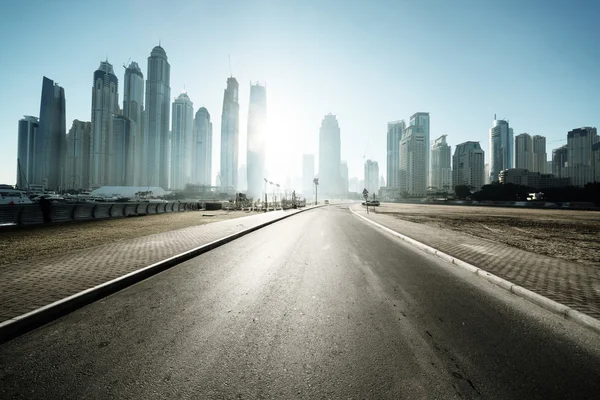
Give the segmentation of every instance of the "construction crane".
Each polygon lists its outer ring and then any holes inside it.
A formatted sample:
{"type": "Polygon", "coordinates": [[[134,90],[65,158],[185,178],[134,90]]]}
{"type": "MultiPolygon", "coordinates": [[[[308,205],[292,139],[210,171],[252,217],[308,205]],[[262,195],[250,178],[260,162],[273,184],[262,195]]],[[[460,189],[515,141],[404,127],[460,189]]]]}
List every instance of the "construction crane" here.
{"type": "Polygon", "coordinates": [[[126,62],[128,63],[124,63],[123,66],[126,70],[127,69],[131,61],[131,56],[128,61],[126,62]]]}

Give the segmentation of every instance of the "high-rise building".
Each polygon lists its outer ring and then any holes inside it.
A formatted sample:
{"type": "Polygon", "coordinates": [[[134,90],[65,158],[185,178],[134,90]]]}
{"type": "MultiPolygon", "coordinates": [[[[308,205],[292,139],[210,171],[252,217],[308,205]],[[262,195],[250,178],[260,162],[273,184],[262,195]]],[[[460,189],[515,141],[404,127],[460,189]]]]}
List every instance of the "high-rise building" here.
{"type": "Polygon", "coordinates": [[[28,188],[30,183],[34,183],[34,177],[35,163],[41,161],[36,159],[36,141],[38,134],[39,124],[39,120],[37,117],[29,116],[23,116],[25,117],[18,122],[18,142],[17,165],[17,175],[16,184],[17,188],[24,189],[28,188]]]}
{"type": "Polygon", "coordinates": [[[133,171],[128,171],[128,176],[132,177],[134,185],[141,186],[145,184],[146,159],[144,145],[144,78],[141,70],[139,66],[136,62],[131,62],[129,66],[125,68],[123,98],[123,115],[129,119],[130,132],[129,133],[129,139],[135,150],[131,161],[133,164],[133,171]]]}
{"type": "Polygon", "coordinates": [[[236,190],[237,186],[238,168],[239,134],[239,110],[238,93],[239,85],[235,78],[231,77],[227,79],[227,87],[224,92],[223,104],[221,122],[221,147],[220,168],[221,186],[230,189],[236,190]]]}
{"type": "Polygon", "coordinates": [[[391,188],[399,188],[400,184],[399,173],[400,175],[400,142],[404,129],[406,128],[404,119],[399,121],[389,122],[387,126],[387,186],[391,188]]]}
{"type": "Polygon", "coordinates": [[[347,194],[349,186],[348,170],[348,166],[347,161],[341,161],[340,169],[341,179],[341,189],[340,194],[347,194]]]}
{"type": "Polygon", "coordinates": [[[567,176],[571,179],[571,183],[575,186],[584,186],[586,183],[593,182],[595,178],[595,168],[594,161],[593,146],[600,141],[600,139],[597,134],[597,129],[592,127],[581,127],[583,128],[574,129],[568,132],[567,141],[567,149],[568,155],[567,168],[567,176]]]}
{"type": "Polygon", "coordinates": [[[379,169],[377,161],[373,161],[369,159],[365,161],[364,168],[364,177],[365,187],[369,193],[369,198],[372,198],[373,194],[378,194],[379,189],[380,185],[379,178],[379,169]]]}
{"type": "Polygon", "coordinates": [[[425,140],[425,167],[426,187],[430,185],[431,176],[430,175],[430,150],[429,146],[430,140],[430,118],[429,113],[425,112],[417,112],[410,117],[410,126],[413,126],[417,129],[412,131],[420,136],[424,136],[425,140]]]}
{"type": "Polygon", "coordinates": [[[171,153],[171,173],[170,188],[177,190],[184,189],[186,184],[191,182],[192,148],[191,144],[193,136],[193,121],[194,117],[193,108],[193,103],[185,92],[179,95],[174,101],[172,105],[171,153]]]}
{"type": "Polygon", "coordinates": [[[67,190],[86,190],[90,188],[89,178],[90,154],[91,122],[85,122],[74,119],[72,126],[67,135],[67,144],[64,185],[67,190]]]}
{"type": "Polygon", "coordinates": [[[533,144],[532,139],[530,135],[526,133],[521,133],[515,137],[515,168],[520,169],[525,169],[529,171],[533,171],[533,150],[532,146],[533,144]]]}
{"type": "Polygon", "coordinates": [[[169,157],[170,151],[169,140],[170,104],[170,65],[165,51],[160,45],[154,47],[148,60],[145,100],[144,138],[145,178],[144,186],[158,186],[164,189],[169,188],[169,157]]]}
{"type": "Polygon", "coordinates": [[[115,167],[113,149],[113,116],[118,112],[118,79],[114,73],[112,65],[107,61],[103,61],[95,72],[93,78],[91,125],[92,123],[90,150],[90,186],[93,188],[98,188],[102,186],[116,184],[111,180],[115,167]]]}
{"type": "Polygon", "coordinates": [[[302,183],[303,181],[302,188],[304,196],[308,198],[313,192],[313,180],[315,176],[315,158],[313,154],[303,154],[302,163],[302,183]]]}
{"type": "Polygon", "coordinates": [[[266,86],[262,86],[258,83],[250,85],[250,100],[248,117],[247,136],[247,177],[243,179],[247,181],[247,195],[250,197],[259,197],[263,190],[263,184],[266,154],[266,121],[267,117],[266,108],[266,86]]]}
{"type": "Polygon", "coordinates": [[[427,195],[427,164],[429,149],[427,136],[422,128],[411,124],[404,131],[400,144],[400,191],[410,196],[423,197],[427,195]]]}
{"type": "Polygon", "coordinates": [[[534,135],[532,138],[532,172],[538,172],[542,174],[546,173],[547,162],[546,143],[546,137],[539,135],[534,135]]]}
{"type": "Polygon", "coordinates": [[[202,107],[196,112],[194,124],[194,148],[193,155],[192,182],[197,185],[201,185],[212,186],[212,124],[210,120],[210,115],[205,107],[202,107]]]}
{"type": "Polygon", "coordinates": [[[44,76],[43,81],[40,109],[39,126],[35,140],[34,149],[34,167],[33,178],[29,185],[37,185],[49,190],[60,190],[63,186],[61,181],[64,175],[64,156],[66,152],[66,119],[65,96],[64,89],[54,82],[44,76]]]}
{"type": "Polygon", "coordinates": [[[339,194],[341,190],[341,175],[340,171],[341,159],[341,145],[340,130],[336,116],[329,113],[324,118],[320,127],[319,144],[319,192],[325,195],[332,195],[339,194]]]}
{"type": "Polygon", "coordinates": [[[453,157],[453,183],[454,187],[463,185],[468,186],[472,191],[479,191],[484,184],[484,152],[481,148],[479,142],[468,141],[460,144],[455,147],[455,151],[453,157]]]}
{"type": "Polygon", "coordinates": [[[110,175],[106,183],[107,185],[118,186],[134,186],[134,181],[136,144],[135,139],[132,135],[131,126],[131,120],[123,115],[112,115],[112,129],[111,148],[110,152],[111,156],[111,164],[110,175]]]}
{"type": "Polygon", "coordinates": [[[552,169],[551,173],[557,177],[560,178],[568,177],[566,168],[568,165],[567,160],[568,162],[568,149],[566,144],[562,146],[557,148],[553,150],[552,155],[552,169]]]}
{"type": "Polygon", "coordinates": [[[451,151],[451,147],[447,144],[446,139],[447,135],[443,135],[433,141],[431,147],[431,187],[440,190],[452,190],[452,169],[451,164],[452,158],[451,151]]]}
{"type": "Polygon", "coordinates": [[[238,173],[237,190],[240,192],[246,192],[247,195],[247,192],[248,183],[247,180],[247,168],[246,164],[242,164],[239,168],[238,173]]]}
{"type": "Polygon", "coordinates": [[[489,160],[490,170],[489,183],[498,182],[500,171],[514,167],[513,166],[513,130],[509,126],[508,120],[496,120],[495,115],[493,127],[489,131],[489,160]]]}

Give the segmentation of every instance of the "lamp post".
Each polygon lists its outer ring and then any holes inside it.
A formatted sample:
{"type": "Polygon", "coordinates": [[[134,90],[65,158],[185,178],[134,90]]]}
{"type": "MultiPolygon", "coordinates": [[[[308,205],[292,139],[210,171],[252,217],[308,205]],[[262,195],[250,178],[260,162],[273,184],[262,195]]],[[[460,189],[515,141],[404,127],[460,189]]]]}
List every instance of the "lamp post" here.
{"type": "Polygon", "coordinates": [[[264,188],[264,200],[265,202],[264,209],[266,213],[268,209],[267,194],[267,188],[266,186],[268,181],[267,178],[264,178],[265,185],[264,188]]]}
{"type": "MultiPolygon", "coordinates": [[[[275,204],[277,204],[277,196],[280,195],[280,184],[276,184],[277,190],[276,188],[277,194],[275,196],[275,204]]],[[[281,202],[281,199],[280,200],[281,202]]]]}
{"type": "Polygon", "coordinates": [[[318,192],[319,178],[315,178],[314,177],[313,182],[315,186],[315,205],[318,205],[318,192]]]}

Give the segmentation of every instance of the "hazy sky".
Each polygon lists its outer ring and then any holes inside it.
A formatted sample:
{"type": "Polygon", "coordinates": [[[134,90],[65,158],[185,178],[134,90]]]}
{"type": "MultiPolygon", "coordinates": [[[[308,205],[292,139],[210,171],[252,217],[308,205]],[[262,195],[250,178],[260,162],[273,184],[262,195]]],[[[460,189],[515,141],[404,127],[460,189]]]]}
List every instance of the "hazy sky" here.
{"type": "Polygon", "coordinates": [[[159,1],[137,0],[111,1],[19,1],[3,1],[0,29],[0,58],[4,79],[0,111],[0,183],[14,184],[16,175],[17,125],[22,115],[39,115],[42,76],[50,77],[66,89],[67,130],[75,119],[90,121],[93,73],[107,56],[119,79],[119,100],[122,107],[124,63],[137,60],[146,76],[148,55],[160,38],[171,65],[171,94],[174,99],[185,87],[196,109],[206,106],[213,120],[213,172],[218,171],[222,98],[229,71],[228,58],[231,54],[232,72],[240,84],[240,163],[245,162],[246,126],[250,81],[266,82],[269,125],[268,166],[271,179],[278,181],[301,174],[301,153],[318,153],[318,130],[325,113],[337,114],[341,130],[342,159],[348,161],[350,177],[363,177],[363,156],[379,161],[380,171],[385,177],[387,121],[409,118],[416,111],[431,112],[431,139],[446,133],[451,146],[469,140],[480,141],[487,154],[488,134],[494,115],[508,119],[515,133],[543,134],[548,139],[548,151],[565,143],[567,131],[579,126],[600,126],[600,0],[492,0],[298,1],[159,1]]]}

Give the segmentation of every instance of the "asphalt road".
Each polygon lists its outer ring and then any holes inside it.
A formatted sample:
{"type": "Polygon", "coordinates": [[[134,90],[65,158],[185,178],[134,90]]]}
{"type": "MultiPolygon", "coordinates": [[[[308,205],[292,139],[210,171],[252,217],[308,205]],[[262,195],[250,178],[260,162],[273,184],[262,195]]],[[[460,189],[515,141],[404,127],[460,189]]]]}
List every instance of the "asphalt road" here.
{"type": "Polygon", "coordinates": [[[49,399],[163,399],[348,398],[401,399],[406,398],[593,399],[600,395],[600,336],[541,309],[461,270],[419,251],[357,219],[345,206],[334,205],[296,215],[236,240],[0,346],[0,398],[49,399]]]}

